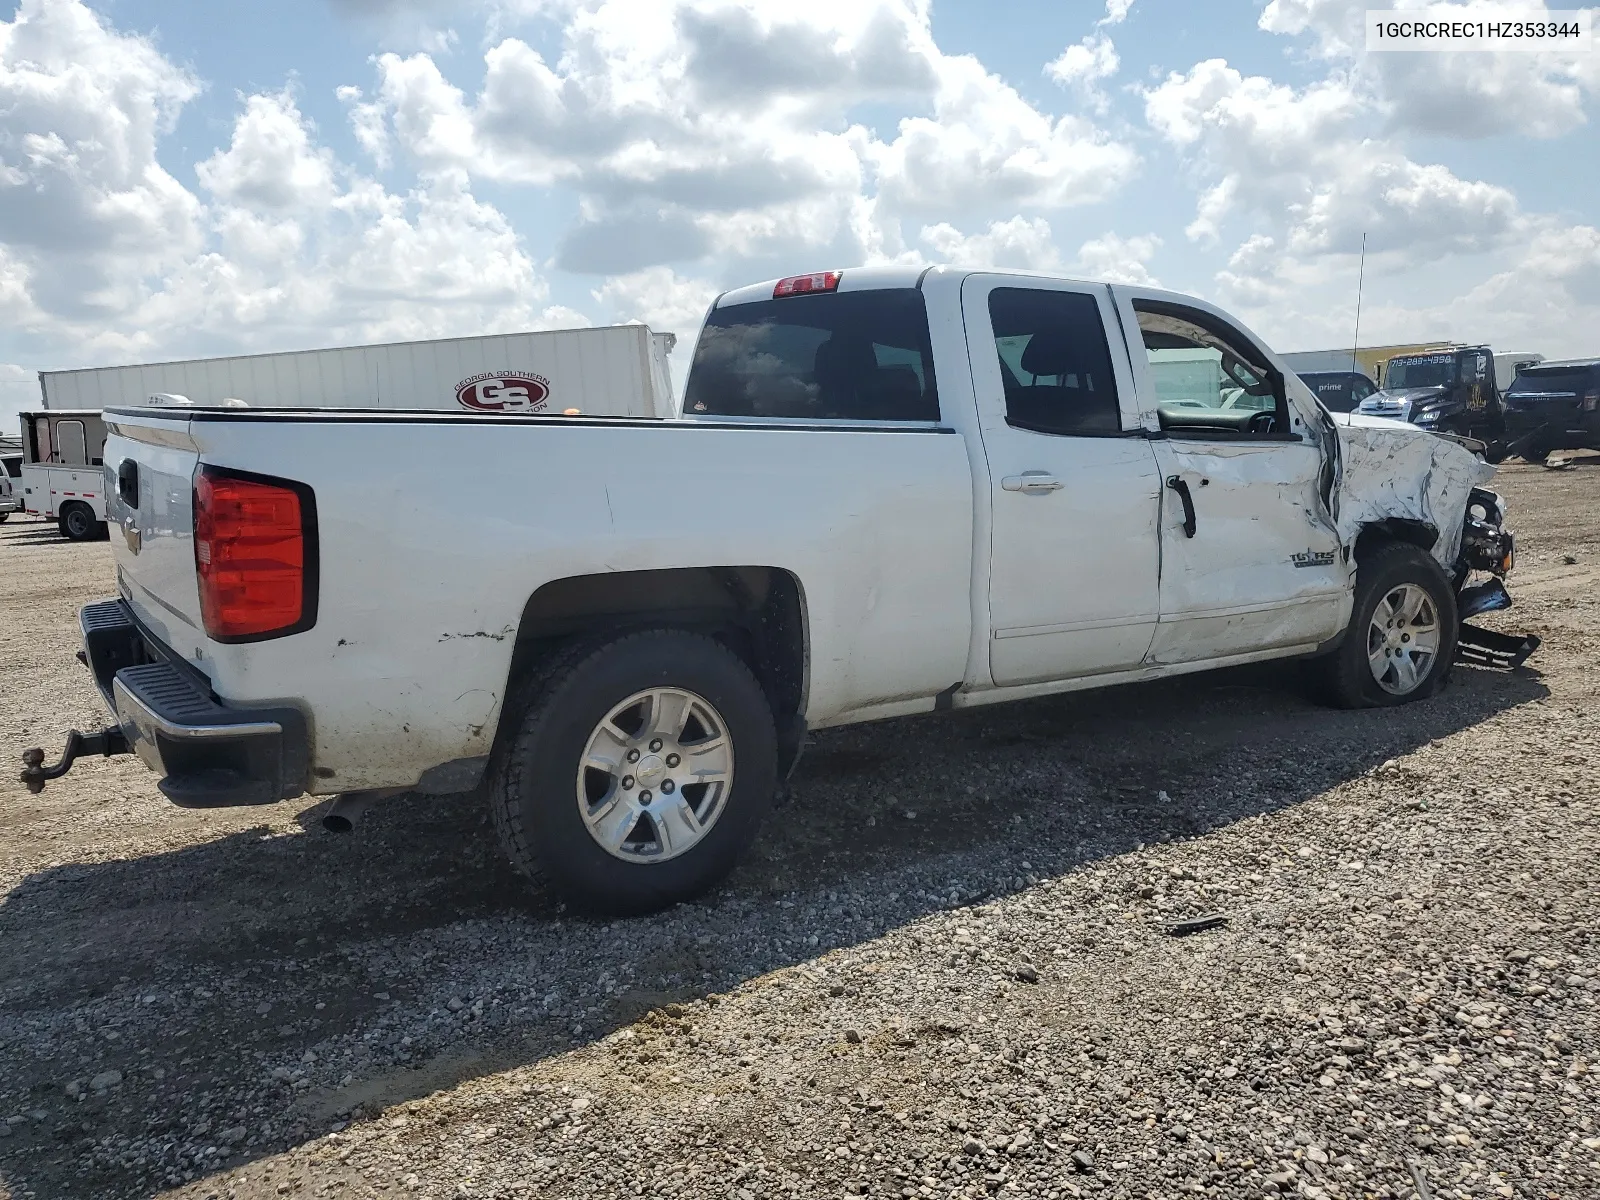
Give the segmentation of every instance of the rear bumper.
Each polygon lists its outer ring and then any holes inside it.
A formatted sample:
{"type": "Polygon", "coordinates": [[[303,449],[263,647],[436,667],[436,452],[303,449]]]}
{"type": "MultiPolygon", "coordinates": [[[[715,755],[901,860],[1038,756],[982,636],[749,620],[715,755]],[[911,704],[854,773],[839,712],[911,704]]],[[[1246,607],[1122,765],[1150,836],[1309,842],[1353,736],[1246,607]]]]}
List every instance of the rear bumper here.
{"type": "Polygon", "coordinates": [[[1508,440],[1515,441],[1533,439],[1558,443],[1554,448],[1576,447],[1600,439],[1600,414],[1569,411],[1549,412],[1511,410],[1506,415],[1506,435],[1508,440]]]}
{"type": "Polygon", "coordinates": [[[139,626],[129,606],[120,599],[86,606],[79,614],[86,660],[101,694],[140,760],[162,777],[158,786],[169,799],[182,807],[216,807],[273,803],[304,793],[309,762],[307,726],[303,713],[289,706],[250,708],[232,705],[214,696],[205,677],[175,658],[139,626]]]}
{"type": "Polygon", "coordinates": [[[13,495],[11,496],[0,496],[0,513],[10,513],[22,511],[23,507],[22,497],[13,495]]]}

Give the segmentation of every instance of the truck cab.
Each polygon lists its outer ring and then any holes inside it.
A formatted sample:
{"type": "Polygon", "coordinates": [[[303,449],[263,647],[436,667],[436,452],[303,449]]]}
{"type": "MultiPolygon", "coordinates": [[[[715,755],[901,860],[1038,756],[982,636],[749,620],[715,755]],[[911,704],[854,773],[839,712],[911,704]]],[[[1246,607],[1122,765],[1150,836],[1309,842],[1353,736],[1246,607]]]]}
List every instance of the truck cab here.
{"type": "Polygon", "coordinates": [[[1448,346],[1393,358],[1383,366],[1383,388],[1360,403],[1357,413],[1407,421],[1434,432],[1449,433],[1481,440],[1491,448],[1491,458],[1502,452],[1505,429],[1505,406],[1492,349],[1482,346],[1448,346]]]}

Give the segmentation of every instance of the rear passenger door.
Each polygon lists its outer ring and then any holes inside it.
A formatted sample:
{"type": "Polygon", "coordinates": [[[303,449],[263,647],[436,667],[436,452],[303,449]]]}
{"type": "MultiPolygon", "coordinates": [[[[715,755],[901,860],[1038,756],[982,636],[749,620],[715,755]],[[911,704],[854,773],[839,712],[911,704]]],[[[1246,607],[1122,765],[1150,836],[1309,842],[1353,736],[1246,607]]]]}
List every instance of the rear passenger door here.
{"type": "Polygon", "coordinates": [[[1160,479],[1154,454],[1139,424],[1128,360],[1106,329],[1116,327],[1108,290],[1097,285],[974,274],[963,282],[962,303],[990,492],[989,663],[994,684],[1003,686],[1062,679],[1133,667],[1144,660],[1159,613],[1157,525],[1160,507],[1160,479]]]}

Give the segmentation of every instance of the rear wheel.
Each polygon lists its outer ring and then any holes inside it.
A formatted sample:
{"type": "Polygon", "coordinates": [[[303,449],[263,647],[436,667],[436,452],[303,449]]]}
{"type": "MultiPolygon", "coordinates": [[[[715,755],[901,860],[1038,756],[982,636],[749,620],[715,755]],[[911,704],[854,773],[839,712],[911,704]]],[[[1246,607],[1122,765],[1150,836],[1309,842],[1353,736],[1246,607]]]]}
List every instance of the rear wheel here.
{"type": "Polygon", "coordinates": [[[584,908],[617,913],[649,912],[691,898],[723,879],[755,834],[777,787],[777,749],[773,718],[761,687],[742,660],[711,637],[674,630],[652,630],[568,650],[528,684],[504,718],[514,723],[492,770],[488,794],[504,851],[519,870],[584,908]]]}
{"type": "Polygon", "coordinates": [[[1330,702],[1349,708],[1399,705],[1434,695],[1443,686],[1456,652],[1459,618],[1454,594],[1447,576],[1432,557],[1414,545],[1391,542],[1370,551],[1359,567],[1351,621],[1340,648],[1317,663],[1330,702]]]}
{"type": "Polygon", "coordinates": [[[1547,459],[1550,452],[1549,448],[1540,446],[1526,448],[1520,452],[1520,456],[1527,462],[1531,464],[1543,464],[1547,459]]]}
{"type": "Polygon", "coordinates": [[[86,541],[95,538],[99,531],[99,524],[90,508],[83,503],[70,503],[63,506],[58,515],[58,529],[62,536],[73,541],[86,541]]]}
{"type": "Polygon", "coordinates": [[[0,523],[4,523],[8,520],[11,513],[7,512],[0,513],[0,523]]]}

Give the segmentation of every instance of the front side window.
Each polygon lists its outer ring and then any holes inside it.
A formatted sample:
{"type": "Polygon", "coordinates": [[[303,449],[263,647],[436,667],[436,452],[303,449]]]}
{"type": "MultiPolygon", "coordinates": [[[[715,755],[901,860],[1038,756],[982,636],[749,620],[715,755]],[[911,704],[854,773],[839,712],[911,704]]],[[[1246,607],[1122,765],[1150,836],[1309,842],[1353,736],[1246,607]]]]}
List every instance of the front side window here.
{"type": "Polygon", "coordinates": [[[938,421],[939,410],[925,309],[921,291],[909,288],[801,295],[713,309],[702,330],[686,386],[685,409],[689,414],[878,421],[938,421]]]}
{"type": "Polygon", "coordinates": [[[1153,380],[1160,423],[1164,430],[1196,436],[1276,436],[1288,432],[1287,405],[1278,376],[1261,360],[1257,350],[1230,331],[1221,330],[1206,314],[1165,304],[1138,302],[1134,303],[1150,375],[1153,380]]]}
{"type": "Polygon", "coordinates": [[[1008,425],[1054,435],[1099,435],[1121,433],[1121,413],[1104,326],[1095,298],[1088,294],[1029,288],[996,288],[989,293],[989,310],[1004,391],[1008,425]]]}

